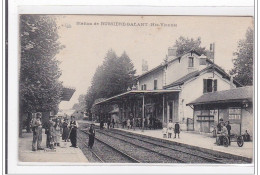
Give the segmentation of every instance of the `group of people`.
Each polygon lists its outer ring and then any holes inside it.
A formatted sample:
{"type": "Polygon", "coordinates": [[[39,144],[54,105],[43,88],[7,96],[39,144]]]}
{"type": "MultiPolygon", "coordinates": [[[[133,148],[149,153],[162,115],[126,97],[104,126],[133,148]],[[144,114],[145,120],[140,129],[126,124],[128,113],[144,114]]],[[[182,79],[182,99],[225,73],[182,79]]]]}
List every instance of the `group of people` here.
{"type": "Polygon", "coordinates": [[[157,119],[153,117],[145,117],[144,122],[143,124],[143,119],[141,118],[137,118],[131,117],[131,116],[130,114],[130,118],[127,119],[122,122],[122,128],[132,129],[136,129],[134,128],[136,127],[140,129],[144,126],[145,129],[157,129],[162,128],[162,126],[161,122],[157,119]]]}
{"type": "Polygon", "coordinates": [[[180,135],[180,127],[179,122],[176,122],[174,126],[173,124],[174,123],[170,120],[168,124],[167,123],[167,128],[163,128],[163,137],[166,138],[172,138],[173,131],[175,135],[174,137],[175,139],[177,134],[179,139],[180,138],[179,133],[180,135]]]}
{"type": "MultiPolygon", "coordinates": [[[[217,126],[217,134],[218,134],[222,136],[228,136],[229,140],[229,144],[230,144],[231,130],[231,126],[229,121],[225,122],[224,123],[223,119],[220,119],[220,120],[217,126]]],[[[250,141],[250,136],[247,130],[246,129],[244,134],[242,134],[244,141],[250,141]]]]}
{"type": "MultiPolygon", "coordinates": [[[[68,118],[64,118],[63,122],[59,117],[50,116],[48,121],[45,125],[45,133],[47,136],[46,143],[46,147],[51,149],[55,149],[55,147],[60,146],[60,138],[62,135],[62,140],[66,142],[70,140],[71,144],[71,147],[73,147],[77,148],[77,131],[78,125],[76,121],[74,116],[71,116],[71,121],[69,122],[68,118]]],[[[31,125],[31,126],[33,133],[32,151],[41,150],[43,150],[42,145],[41,147],[42,137],[42,122],[41,117],[42,119],[42,114],[40,113],[36,113],[36,116],[32,118],[31,125]]]]}
{"type": "Polygon", "coordinates": [[[111,122],[111,119],[108,119],[106,123],[102,120],[100,122],[100,129],[104,129],[105,125],[107,128],[107,129],[116,127],[115,126],[115,122],[114,117],[111,122]]]}

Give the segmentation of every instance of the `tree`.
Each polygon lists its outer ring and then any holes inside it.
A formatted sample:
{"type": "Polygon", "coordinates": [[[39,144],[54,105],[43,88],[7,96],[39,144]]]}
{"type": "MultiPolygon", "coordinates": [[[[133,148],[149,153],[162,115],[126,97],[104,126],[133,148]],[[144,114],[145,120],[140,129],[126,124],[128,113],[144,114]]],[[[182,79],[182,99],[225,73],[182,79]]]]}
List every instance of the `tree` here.
{"type": "Polygon", "coordinates": [[[245,37],[245,39],[241,39],[238,43],[237,51],[232,54],[236,57],[233,59],[234,67],[230,72],[231,75],[234,75],[234,79],[241,83],[241,84],[245,86],[254,84],[253,83],[253,46],[254,48],[253,42],[254,44],[253,37],[253,30],[252,28],[248,28],[245,37]]]}
{"type": "Polygon", "coordinates": [[[59,62],[55,58],[56,54],[63,48],[58,41],[59,37],[57,33],[57,28],[56,24],[55,19],[49,16],[45,15],[20,15],[20,30],[21,52],[20,77],[19,78],[19,97],[20,129],[20,136],[21,134],[22,124],[23,118],[21,117],[25,114],[29,114],[35,112],[42,112],[46,111],[57,110],[60,99],[62,92],[62,83],[58,80],[61,75],[61,72],[59,68],[59,62]]]}
{"type": "Polygon", "coordinates": [[[192,49],[196,50],[199,54],[205,54],[206,56],[206,51],[205,47],[201,47],[201,38],[199,37],[196,39],[186,37],[188,38],[186,38],[182,36],[180,37],[176,41],[174,46],[177,47],[177,56],[181,55],[191,50],[192,49]]]}
{"type": "Polygon", "coordinates": [[[107,98],[124,92],[127,91],[127,88],[132,86],[133,81],[136,71],[133,64],[131,60],[125,52],[119,57],[116,54],[113,50],[109,50],[107,53],[102,65],[97,68],[92,80],[92,84],[88,91],[86,95],[86,103],[87,111],[91,111],[92,105],[93,105],[95,100],[101,98],[107,98]]]}
{"type": "Polygon", "coordinates": [[[73,109],[80,112],[84,112],[86,107],[86,103],[85,96],[84,94],[81,94],[78,99],[78,103],[74,104],[72,108],[73,109]]]}

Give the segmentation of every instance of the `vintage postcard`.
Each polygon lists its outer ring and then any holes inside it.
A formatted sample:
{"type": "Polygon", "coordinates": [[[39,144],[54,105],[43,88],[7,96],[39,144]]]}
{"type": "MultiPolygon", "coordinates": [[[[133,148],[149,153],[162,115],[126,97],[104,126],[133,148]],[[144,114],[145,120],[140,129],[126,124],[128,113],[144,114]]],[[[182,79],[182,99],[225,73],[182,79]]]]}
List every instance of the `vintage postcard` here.
{"type": "Polygon", "coordinates": [[[253,91],[254,87],[253,72],[254,22],[252,17],[183,16],[135,16],[91,15],[52,15],[20,14],[19,19],[20,53],[19,72],[19,162],[42,162],[105,163],[124,163],[137,164],[141,163],[180,164],[253,164],[254,132],[253,91]]]}

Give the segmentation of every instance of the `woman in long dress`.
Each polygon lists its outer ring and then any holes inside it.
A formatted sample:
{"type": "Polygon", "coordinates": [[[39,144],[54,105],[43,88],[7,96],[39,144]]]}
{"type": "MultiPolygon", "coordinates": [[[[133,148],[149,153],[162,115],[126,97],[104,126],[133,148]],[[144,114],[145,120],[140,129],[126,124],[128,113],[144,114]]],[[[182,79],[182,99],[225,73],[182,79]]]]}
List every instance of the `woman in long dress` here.
{"type": "Polygon", "coordinates": [[[69,127],[70,127],[70,133],[69,137],[70,135],[70,140],[72,145],[70,146],[73,147],[78,148],[77,143],[77,131],[78,125],[76,121],[75,120],[75,116],[72,116],[71,119],[69,127]]]}
{"type": "Polygon", "coordinates": [[[62,141],[63,139],[66,143],[68,141],[69,131],[69,127],[68,129],[69,123],[67,118],[66,118],[63,123],[62,126],[63,130],[62,135],[62,141]]]}
{"type": "Polygon", "coordinates": [[[54,128],[55,128],[55,133],[54,142],[55,140],[54,146],[60,146],[60,141],[61,127],[61,123],[59,118],[57,118],[56,121],[54,128]]]}

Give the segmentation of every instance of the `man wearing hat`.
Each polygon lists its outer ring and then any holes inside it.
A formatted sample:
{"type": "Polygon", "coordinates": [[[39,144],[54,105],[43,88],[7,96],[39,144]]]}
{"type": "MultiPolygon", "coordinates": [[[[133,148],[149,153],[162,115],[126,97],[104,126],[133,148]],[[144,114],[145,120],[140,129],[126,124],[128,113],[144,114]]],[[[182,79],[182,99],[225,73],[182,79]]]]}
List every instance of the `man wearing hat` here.
{"type": "Polygon", "coordinates": [[[91,124],[89,131],[89,139],[88,146],[91,150],[94,144],[95,133],[94,124],[91,124]]]}
{"type": "Polygon", "coordinates": [[[32,151],[41,150],[43,150],[43,148],[41,148],[42,136],[42,130],[41,115],[42,117],[41,113],[37,112],[39,113],[36,113],[36,118],[32,123],[32,127],[34,128],[33,131],[33,138],[32,147],[32,151]],[[37,143],[37,147],[36,149],[36,145],[37,143]]]}
{"type": "Polygon", "coordinates": [[[180,128],[180,126],[178,122],[176,122],[175,125],[174,129],[175,137],[173,138],[176,138],[176,134],[178,134],[178,138],[179,138],[180,128]]]}
{"type": "Polygon", "coordinates": [[[75,116],[71,116],[71,119],[69,127],[70,128],[70,132],[69,137],[71,141],[71,144],[73,144],[69,147],[73,147],[78,148],[77,143],[77,132],[78,124],[75,120],[75,116]]]}
{"type": "Polygon", "coordinates": [[[222,128],[222,126],[224,123],[223,119],[221,118],[217,126],[217,133],[220,133],[222,128]]]}
{"type": "Polygon", "coordinates": [[[63,123],[62,124],[62,129],[63,127],[62,132],[62,140],[64,140],[66,142],[68,139],[69,134],[69,130],[68,126],[69,126],[68,118],[65,118],[63,123]]]}

